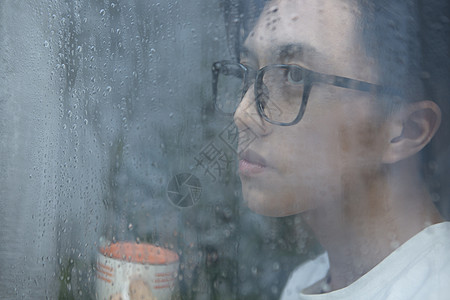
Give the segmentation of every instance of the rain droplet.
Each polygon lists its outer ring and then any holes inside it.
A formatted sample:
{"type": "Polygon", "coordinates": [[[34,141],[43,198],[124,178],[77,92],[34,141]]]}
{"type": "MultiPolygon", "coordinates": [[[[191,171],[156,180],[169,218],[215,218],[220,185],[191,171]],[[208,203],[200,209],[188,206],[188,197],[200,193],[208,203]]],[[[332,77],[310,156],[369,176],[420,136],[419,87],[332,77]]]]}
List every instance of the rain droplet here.
{"type": "Polygon", "coordinates": [[[133,225],[131,222],[128,226],[128,228],[130,231],[133,230],[133,225]]]}
{"type": "Polygon", "coordinates": [[[104,16],[106,12],[104,11],[106,10],[102,9],[100,11],[100,15],[104,16]]]}
{"type": "Polygon", "coordinates": [[[273,294],[278,294],[278,287],[274,285],[274,286],[271,287],[271,290],[273,294]]]}
{"type": "Polygon", "coordinates": [[[171,118],[175,115],[174,114],[172,111],[169,115],[170,119],[171,118]]]}
{"type": "Polygon", "coordinates": [[[48,48],[49,47],[49,43],[46,39],[44,42],[44,47],[48,48]]]}
{"type": "Polygon", "coordinates": [[[280,264],[278,262],[274,262],[273,265],[273,270],[278,271],[280,268],[280,264]]]}
{"type": "Polygon", "coordinates": [[[251,269],[252,274],[256,276],[258,272],[257,268],[255,267],[257,266],[253,266],[251,269]]]}
{"type": "Polygon", "coordinates": [[[111,86],[107,86],[106,89],[106,90],[108,93],[111,92],[112,88],[111,86]]]}

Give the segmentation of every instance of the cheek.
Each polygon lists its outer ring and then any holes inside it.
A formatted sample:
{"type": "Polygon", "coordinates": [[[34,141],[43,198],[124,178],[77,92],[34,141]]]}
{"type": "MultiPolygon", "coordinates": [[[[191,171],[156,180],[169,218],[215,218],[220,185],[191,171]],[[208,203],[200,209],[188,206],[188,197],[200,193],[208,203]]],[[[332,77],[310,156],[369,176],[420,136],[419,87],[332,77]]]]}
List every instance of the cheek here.
{"type": "MultiPolygon", "coordinates": [[[[339,152],[336,132],[330,129],[334,127],[326,122],[319,122],[314,124],[305,118],[303,123],[299,123],[297,128],[289,128],[290,132],[284,136],[280,136],[280,141],[278,145],[279,168],[281,173],[288,175],[305,177],[306,176],[316,177],[323,176],[331,171],[335,165],[335,163],[339,158],[339,152]]],[[[285,130],[288,128],[281,128],[285,130]]]]}
{"type": "Polygon", "coordinates": [[[280,173],[303,181],[303,183],[309,182],[310,187],[314,189],[317,184],[321,185],[323,190],[326,184],[335,190],[348,173],[354,173],[359,169],[371,169],[379,167],[383,151],[383,131],[378,120],[370,112],[367,107],[355,105],[349,108],[335,107],[330,107],[326,110],[310,110],[311,114],[305,116],[297,128],[291,128],[289,133],[280,137],[285,141],[279,143],[280,147],[279,163],[280,173]]]}
{"type": "Polygon", "coordinates": [[[379,121],[372,116],[363,113],[365,111],[356,111],[353,118],[348,118],[345,122],[341,122],[335,129],[338,137],[338,145],[342,158],[346,163],[350,160],[367,165],[378,162],[381,158],[383,150],[384,132],[379,121]]]}

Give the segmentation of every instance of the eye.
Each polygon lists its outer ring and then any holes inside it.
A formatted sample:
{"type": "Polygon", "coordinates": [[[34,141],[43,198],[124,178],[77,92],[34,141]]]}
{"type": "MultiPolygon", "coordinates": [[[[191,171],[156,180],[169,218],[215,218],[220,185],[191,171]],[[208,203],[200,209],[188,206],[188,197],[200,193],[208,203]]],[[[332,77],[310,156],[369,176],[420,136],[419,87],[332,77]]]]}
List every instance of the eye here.
{"type": "Polygon", "coordinates": [[[303,82],[303,72],[301,69],[293,67],[290,67],[287,71],[287,78],[289,82],[290,83],[295,84],[299,84],[303,82]]]}

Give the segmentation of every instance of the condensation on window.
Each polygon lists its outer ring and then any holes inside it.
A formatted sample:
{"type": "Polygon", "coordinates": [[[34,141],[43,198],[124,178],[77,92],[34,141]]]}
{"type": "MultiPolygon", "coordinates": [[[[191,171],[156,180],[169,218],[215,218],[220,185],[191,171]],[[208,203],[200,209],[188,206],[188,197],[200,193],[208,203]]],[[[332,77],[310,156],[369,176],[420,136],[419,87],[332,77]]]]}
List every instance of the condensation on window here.
{"type": "MultiPolygon", "coordinates": [[[[298,266],[321,257],[329,251],[314,234],[300,204],[284,207],[285,202],[299,195],[290,190],[302,177],[307,183],[333,162],[305,158],[304,168],[282,177],[271,173],[263,185],[246,182],[241,176],[254,176],[265,162],[259,157],[244,150],[264,150],[263,138],[275,132],[283,136],[295,126],[310,124],[308,107],[303,114],[283,111],[287,107],[270,101],[276,93],[280,98],[300,90],[277,89],[265,79],[289,72],[289,84],[298,84],[315,72],[340,76],[345,81],[349,76],[321,60],[316,71],[309,64],[259,72],[261,90],[255,89],[256,71],[270,64],[288,64],[299,55],[319,59],[309,48],[286,47],[280,55],[269,48],[285,36],[261,35],[277,30],[284,19],[299,25],[303,18],[294,11],[281,15],[283,3],[288,1],[238,0],[151,1],[139,0],[5,1],[0,2],[0,294],[2,299],[119,299],[113,297],[144,295],[153,299],[291,299],[285,286],[298,266]],[[259,98],[258,106],[252,103],[244,118],[234,113],[242,98],[259,98]],[[254,200],[256,191],[273,197],[262,209],[254,200]],[[220,105],[214,101],[231,95],[239,102],[220,105]],[[258,56],[263,49],[254,46],[268,46],[266,56],[258,56]],[[231,111],[223,111],[228,104],[236,105],[231,111]],[[253,166],[242,166],[251,159],[253,166]],[[282,61],[274,59],[276,55],[284,57],[282,61]],[[233,75],[237,81],[227,81],[233,75]]],[[[437,141],[426,148],[426,162],[423,173],[429,180],[431,198],[445,220],[450,217],[448,178],[448,102],[450,14],[445,0],[422,3],[418,15],[406,15],[419,19],[421,54],[425,62],[419,76],[425,80],[425,94],[442,108],[442,122],[437,141]]],[[[271,140],[274,155],[289,157],[306,149],[317,140],[312,134],[284,141],[280,139],[271,140]]],[[[322,25],[334,22],[322,16],[319,7],[315,22],[322,25]]],[[[316,193],[325,199],[331,189],[322,185],[316,193]]],[[[356,2],[344,1],[347,14],[356,2]]],[[[387,25],[401,32],[402,22],[387,25]]],[[[302,25],[288,34],[302,33],[302,25]]],[[[366,142],[374,137],[370,134],[360,138],[366,142]]],[[[314,103],[314,86],[308,102],[314,103]]],[[[349,132],[346,143],[351,144],[353,136],[349,132]]],[[[293,161],[285,161],[283,167],[289,168],[293,161]]],[[[394,245],[397,237],[389,236],[394,245]]]]}

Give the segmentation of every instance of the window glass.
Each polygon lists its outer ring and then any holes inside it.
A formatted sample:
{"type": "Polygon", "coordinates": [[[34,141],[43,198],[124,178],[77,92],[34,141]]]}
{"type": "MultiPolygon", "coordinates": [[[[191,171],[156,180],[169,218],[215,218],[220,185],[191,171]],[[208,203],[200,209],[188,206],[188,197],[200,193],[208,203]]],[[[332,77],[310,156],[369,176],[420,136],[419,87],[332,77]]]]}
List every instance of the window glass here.
{"type": "Polygon", "coordinates": [[[404,299],[445,299],[443,282],[450,280],[449,235],[450,204],[448,183],[449,151],[450,6],[446,1],[391,3],[387,1],[340,0],[336,2],[288,0],[213,0],[173,1],[133,0],[19,1],[5,0],[0,3],[0,289],[1,299],[120,299],[247,299],[308,299],[312,295],[377,299],[400,296],[404,299]]]}

